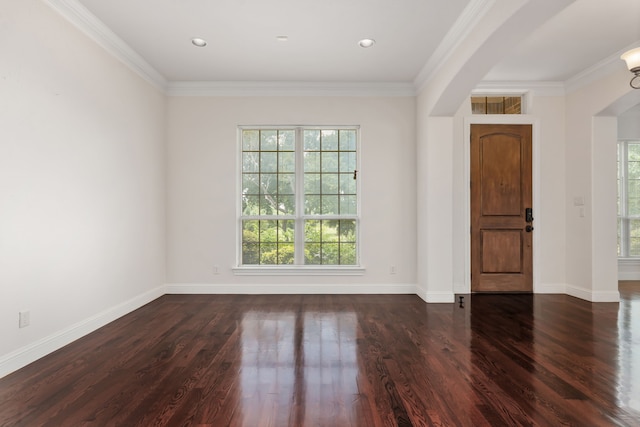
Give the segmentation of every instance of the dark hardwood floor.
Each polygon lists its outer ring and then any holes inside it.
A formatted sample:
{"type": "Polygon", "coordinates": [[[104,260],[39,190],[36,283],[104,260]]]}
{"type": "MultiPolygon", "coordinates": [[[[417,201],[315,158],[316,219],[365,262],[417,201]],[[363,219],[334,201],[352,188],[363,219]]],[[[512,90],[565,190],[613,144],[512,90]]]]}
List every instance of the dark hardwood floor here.
{"type": "Polygon", "coordinates": [[[592,304],[567,295],[466,295],[464,307],[454,304],[426,304],[416,296],[291,296],[167,295],[13,374],[0,379],[0,425],[5,426],[301,426],[583,426],[640,426],[640,284],[621,284],[623,302],[592,304]]]}

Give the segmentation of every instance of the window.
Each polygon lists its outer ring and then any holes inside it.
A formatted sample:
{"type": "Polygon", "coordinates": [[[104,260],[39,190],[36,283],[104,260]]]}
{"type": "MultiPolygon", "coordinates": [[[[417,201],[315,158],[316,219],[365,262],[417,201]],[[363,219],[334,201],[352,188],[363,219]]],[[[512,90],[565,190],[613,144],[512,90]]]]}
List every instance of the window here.
{"type": "Polygon", "coordinates": [[[239,232],[240,238],[239,266],[281,266],[285,265],[306,266],[358,266],[358,191],[357,152],[359,133],[357,127],[294,127],[290,128],[240,127],[241,160],[241,208],[239,232]]]}
{"type": "Polygon", "coordinates": [[[618,148],[618,256],[623,258],[632,257],[640,257],[640,141],[619,141],[618,148]]]}
{"type": "Polygon", "coordinates": [[[471,98],[472,114],[522,114],[522,96],[473,96],[471,98]]]}

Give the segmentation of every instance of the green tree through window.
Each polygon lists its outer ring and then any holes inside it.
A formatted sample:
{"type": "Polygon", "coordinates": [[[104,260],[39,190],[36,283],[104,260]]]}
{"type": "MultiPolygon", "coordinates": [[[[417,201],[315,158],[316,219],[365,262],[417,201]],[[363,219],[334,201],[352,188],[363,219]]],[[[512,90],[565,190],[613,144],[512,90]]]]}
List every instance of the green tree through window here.
{"type": "Polygon", "coordinates": [[[357,245],[358,225],[357,170],[358,129],[354,127],[344,128],[307,128],[299,127],[288,129],[254,128],[242,127],[241,132],[242,162],[241,225],[241,265],[358,265],[357,245]]]}

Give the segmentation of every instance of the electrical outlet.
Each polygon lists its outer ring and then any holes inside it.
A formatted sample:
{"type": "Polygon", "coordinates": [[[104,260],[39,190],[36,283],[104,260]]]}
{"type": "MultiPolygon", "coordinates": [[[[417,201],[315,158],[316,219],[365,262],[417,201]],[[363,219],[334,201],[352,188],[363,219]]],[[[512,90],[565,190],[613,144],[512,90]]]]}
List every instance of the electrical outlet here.
{"type": "Polygon", "coordinates": [[[213,267],[213,271],[215,275],[219,275],[220,273],[220,269],[218,265],[214,265],[213,267]]]}
{"type": "Polygon", "coordinates": [[[395,265],[391,265],[389,271],[391,275],[397,274],[396,273],[396,267],[395,265]]]}
{"type": "Polygon", "coordinates": [[[23,311],[19,312],[19,328],[23,328],[29,326],[30,324],[30,312],[28,311],[23,311]]]}

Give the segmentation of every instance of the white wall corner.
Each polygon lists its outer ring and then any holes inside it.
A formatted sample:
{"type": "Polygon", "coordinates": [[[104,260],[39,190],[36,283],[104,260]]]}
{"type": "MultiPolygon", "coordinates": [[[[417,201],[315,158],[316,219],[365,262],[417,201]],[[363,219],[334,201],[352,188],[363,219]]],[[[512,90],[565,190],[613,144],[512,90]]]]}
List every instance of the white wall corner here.
{"type": "Polygon", "coordinates": [[[0,358],[0,378],[5,376],[55,351],[125,315],[160,297],[165,294],[165,286],[160,286],[86,319],[10,353],[0,358]]]}

